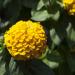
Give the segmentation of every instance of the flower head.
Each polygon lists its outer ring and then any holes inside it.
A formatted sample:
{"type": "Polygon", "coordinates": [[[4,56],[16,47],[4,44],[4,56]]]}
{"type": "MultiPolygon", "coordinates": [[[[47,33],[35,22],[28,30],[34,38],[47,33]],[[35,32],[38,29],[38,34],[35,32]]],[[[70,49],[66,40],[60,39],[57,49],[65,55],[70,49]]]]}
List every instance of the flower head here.
{"type": "Polygon", "coordinates": [[[19,21],[11,27],[10,28],[9,30],[5,32],[4,37],[4,41],[7,48],[9,52],[12,56],[14,59],[19,60],[24,60],[28,59],[37,58],[43,53],[46,46],[46,37],[45,32],[42,26],[42,25],[39,24],[41,23],[29,21],[21,21],[23,20],[19,21]]]}
{"type": "Polygon", "coordinates": [[[71,15],[75,15],[75,0],[62,0],[64,7],[69,13],[71,15]]]}

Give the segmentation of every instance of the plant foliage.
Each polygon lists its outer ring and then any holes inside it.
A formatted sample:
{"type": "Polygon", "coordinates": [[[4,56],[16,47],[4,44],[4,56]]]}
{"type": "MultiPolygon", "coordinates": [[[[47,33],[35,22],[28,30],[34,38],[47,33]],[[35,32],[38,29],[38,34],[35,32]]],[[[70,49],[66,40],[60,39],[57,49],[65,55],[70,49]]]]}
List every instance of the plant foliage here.
{"type": "Polygon", "coordinates": [[[69,15],[63,8],[61,1],[62,0],[0,0],[0,33],[0,75],[74,75],[75,73],[75,15],[73,16],[69,15]],[[37,21],[41,23],[44,27],[46,32],[47,38],[47,46],[45,54],[44,54],[37,60],[38,59],[26,61],[17,61],[12,58],[7,51],[4,44],[3,39],[4,41],[3,36],[6,30],[7,31],[11,25],[15,23],[17,21],[22,19],[23,20],[28,20],[37,21]]]}

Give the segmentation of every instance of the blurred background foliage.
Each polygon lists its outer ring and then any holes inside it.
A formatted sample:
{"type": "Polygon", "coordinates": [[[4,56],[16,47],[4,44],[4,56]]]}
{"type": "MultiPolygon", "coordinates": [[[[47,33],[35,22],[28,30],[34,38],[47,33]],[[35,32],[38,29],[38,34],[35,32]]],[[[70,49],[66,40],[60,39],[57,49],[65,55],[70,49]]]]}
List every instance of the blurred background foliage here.
{"type": "Polygon", "coordinates": [[[45,75],[75,75],[75,16],[71,16],[64,10],[62,5],[61,0],[0,0],[0,74],[3,75],[42,75],[40,74],[45,75]],[[41,55],[43,56],[39,58],[41,59],[36,60],[32,60],[24,62],[19,62],[15,60],[12,58],[11,57],[7,51],[3,42],[3,35],[5,32],[5,31],[9,29],[9,27],[17,21],[19,20],[28,20],[37,21],[41,22],[41,23],[44,27],[46,32],[47,38],[47,46],[45,54],[41,55]]]}

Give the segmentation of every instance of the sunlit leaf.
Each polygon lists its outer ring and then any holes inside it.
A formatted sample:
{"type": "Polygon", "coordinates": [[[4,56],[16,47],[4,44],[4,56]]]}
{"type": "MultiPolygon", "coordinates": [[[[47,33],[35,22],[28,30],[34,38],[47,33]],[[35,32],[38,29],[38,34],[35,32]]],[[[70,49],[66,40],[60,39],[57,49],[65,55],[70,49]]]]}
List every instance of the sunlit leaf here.
{"type": "Polygon", "coordinates": [[[45,7],[49,7],[50,5],[49,1],[50,2],[49,0],[43,0],[44,5],[45,7]]]}
{"type": "Polygon", "coordinates": [[[73,41],[75,41],[75,31],[72,26],[70,22],[66,30],[67,32],[68,38],[73,41]]]}
{"type": "Polygon", "coordinates": [[[43,0],[40,0],[37,6],[37,10],[40,10],[44,5],[43,0]]]}
{"type": "Polygon", "coordinates": [[[50,14],[46,11],[48,10],[36,11],[33,10],[31,13],[32,15],[31,19],[37,21],[43,21],[48,19],[51,15],[48,15],[50,14]]]}
{"type": "Polygon", "coordinates": [[[58,10],[52,17],[53,20],[57,21],[58,20],[60,16],[60,12],[58,10]]]}
{"type": "Polygon", "coordinates": [[[51,38],[54,43],[54,44],[59,45],[61,41],[61,40],[57,34],[55,30],[56,29],[52,29],[51,31],[50,29],[50,34],[51,38]]]}
{"type": "Polygon", "coordinates": [[[42,60],[44,61],[43,62],[51,68],[53,69],[58,67],[59,65],[59,63],[54,61],[51,61],[46,58],[42,60]]]}

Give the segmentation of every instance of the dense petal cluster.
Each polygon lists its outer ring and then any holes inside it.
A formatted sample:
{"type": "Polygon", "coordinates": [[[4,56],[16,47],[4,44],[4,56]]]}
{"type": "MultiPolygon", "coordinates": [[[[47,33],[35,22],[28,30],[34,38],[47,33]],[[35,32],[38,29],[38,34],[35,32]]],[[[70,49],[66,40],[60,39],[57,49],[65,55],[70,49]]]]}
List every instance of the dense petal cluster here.
{"type": "Polygon", "coordinates": [[[62,0],[63,2],[64,8],[68,11],[70,15],[75,15],[75,0],[62,0]]]}
{"type": "Polygon", "coordinates": [[[46,46],[46,37],[45,32],[42,26],[42,25],[39,24],[41,23],[29,21],[21,21],[23,20],[19,21],[11,27],[10,28],[9,30],[5,32],[4,37],[4,41],[7,48],[9,52],[12,56],[14,59],[19,60],[24,60],[28,59],[37,58],[43,53],[46,46]]]}

